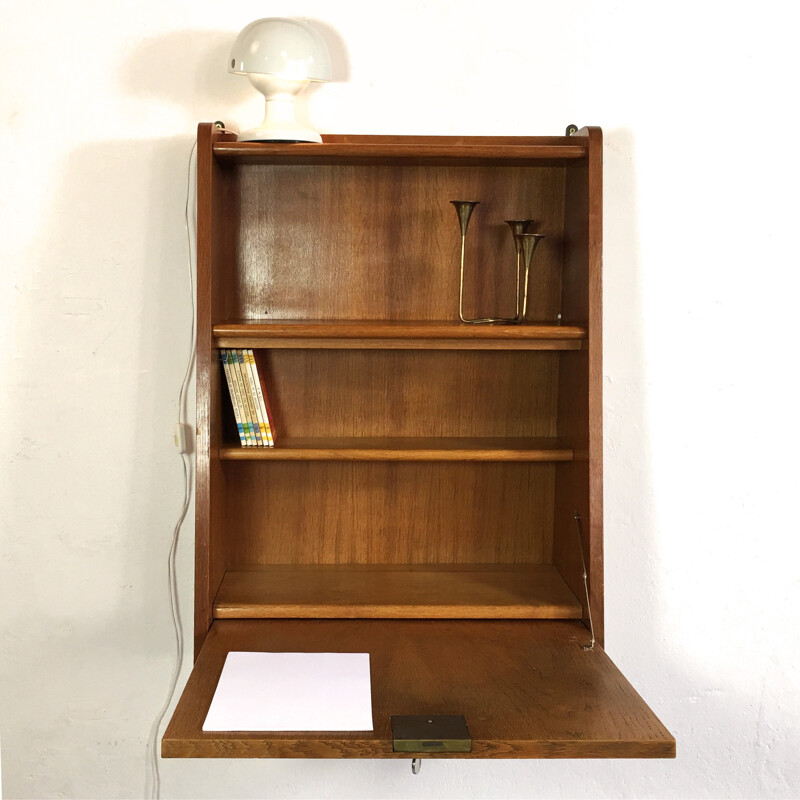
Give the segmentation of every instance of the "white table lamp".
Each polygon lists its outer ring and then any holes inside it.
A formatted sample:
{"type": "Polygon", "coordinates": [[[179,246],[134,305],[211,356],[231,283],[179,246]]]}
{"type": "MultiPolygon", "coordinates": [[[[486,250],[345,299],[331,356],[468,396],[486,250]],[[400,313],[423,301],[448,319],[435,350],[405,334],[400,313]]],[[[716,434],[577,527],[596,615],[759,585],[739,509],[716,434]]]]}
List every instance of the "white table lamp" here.
{"type": "Polygon", "coordinates": [[[246,75],[253,86],[265,96],[266,112],[263,122],[257,127],[242,132],[238,137],[240,141],[264,141],[321,142],[321,136],[316,132],[301,126],[295,121],[294,98],[312,82],[327,82],[331,80],[330,58],[327,47],[320,35],[309,26],[296,20],[285,18],[264,18],[252,22],[239,33],[232,47],[228,71],[232,73],[246,75]]]}

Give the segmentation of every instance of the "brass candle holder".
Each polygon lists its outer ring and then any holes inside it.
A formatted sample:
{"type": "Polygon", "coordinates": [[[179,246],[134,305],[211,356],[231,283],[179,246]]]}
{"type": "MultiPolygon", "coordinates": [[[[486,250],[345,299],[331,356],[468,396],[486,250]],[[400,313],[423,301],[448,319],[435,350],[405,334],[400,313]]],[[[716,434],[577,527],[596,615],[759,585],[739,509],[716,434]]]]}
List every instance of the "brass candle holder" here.
{"type": "Polygon", "coordinates": [[[527,311],[528,288],[531,262],[538,243],[545,236],[526,232],[532,220],[506,220],[514,240],[516,255],[515,306],[515,317],[497,317],[471,318],[465,317],[463,310],[465,252],[466,236],[471,216],[479,201],[464,201],[454,200],[450,203],[456,208],[461,234],[459,306],[459,317],[462,322],[472,324],[502,323],[507,324],[519,324],[523,322],[527,311]],[[522,272],[522,287],[520,280],[522,272]],[[524,273],[521,269],[524,264],[524,273]]]}
{"type": "MultiPolygon", "coordinates": [[[[530,267],[534,253],[539,243],[544,237],[544,235],[524,232],[514,234],[515,244],[521,249],[522,259],[524,263],[524,270],[523,285],[524,287],[520,322],[524,319],[527,313],[527,305],[530,267]]],[[[519,252],[517,257],[518,268],[519,272],[519,252]]]]}
{"type": "MultiPolygon", "coordinates": [[[[517,239],[517,236],[526,232],[530,224],[534,220],[528,219],[522,220],[506,220],[506,223],[509,227],[514,241],[516,256],[516,292],[515,313],[514,322],[517,323],[521,322],[525,315],[524,310],[520,314],[520,284],[521,258],[522,246],[521,241],[517,239]]],[[[527,291],[527,284],[525,287],[525,294],[527,291]]]]}

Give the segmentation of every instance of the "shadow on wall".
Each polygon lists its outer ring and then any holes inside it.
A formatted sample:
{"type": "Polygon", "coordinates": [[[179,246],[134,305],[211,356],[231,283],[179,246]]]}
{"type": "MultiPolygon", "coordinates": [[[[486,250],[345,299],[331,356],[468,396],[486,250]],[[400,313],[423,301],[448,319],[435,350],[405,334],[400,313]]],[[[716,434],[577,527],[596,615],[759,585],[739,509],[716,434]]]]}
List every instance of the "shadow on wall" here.
{"type": "MultiPolygon", "coordinates": [[[[193,135],[162,140],[97,142],[76,148],[64,159],[42,215],[42,239],[29,257],[34,304],[20,302],[18,328],[48,344],[23,351],[31,375],[50,376],[41,390],[52,393],[52,421],[36,432],[49,446],[39,449],[34,441],[24,468],[14,471],[13,497],[31,497],[31,487],[43,485],[42,475],[59,474],[40,501],[29,537],[37,560],[25,583],[26,600],[11,615],[20,637],[6,650],[17,696],[27,698],[4,719],[4,788],[10,796],[117,796],[120,785],[137,794],[144,782],[146,733],[166,692],[174,652],[169,620],[166,563],[171,531],[180,506],[182,471],[170,439],[189,344],[190,298],[183,215],[188,160],[193,135]],[[93,766],[98,756],[104,765],[102,777],[93,766]]],[[[180,571],[185,621],[191,624],[191,523],[185,528],[180,571]]],[[[14,425],[28,428],[30,410],[17,403],[14,425]]]]}
{"type": "MultiPolygon", "coordinates": [[[[719,754],[742,746],[741,721],[736,712],[757,700],[727,692],[725,704],[708,702],[720,693],[718,678],[681,657],[681,644],[670,640],[663,613],[674,599],[661,553],[658,509],[653,502],[643,502],[641,498],[659,498],[653,471],[643,288],[643,278],[648,266],[642,262],[635,135],[629,128],[604,130],[604,366],[603,370],[604,440],[604,515],[606,651],[677,740],[677,760],[576,762],[573,777],[587,788],[574,796],[610,796],[609,785],[618,797],[728,797],[741,792],[759,792],[757,776],[749,787],[742,784],[743,775],[731,774],[728,763],[719,763],[719,754]]],[[[746,767],[748,776],[759,773],[746,767]]]]}
{"type": "Polygon", "coordinates": [[[230,33],[217,31],[181,31],[143,40],[123,65],[119,76],[122,87],[128,94],[146,98],[157,97],[191,109],[201,104],[237,103],[247,98],[248,89],[237,77],[227,72],[226,63],[233,37],[230,33]]]}
{"type": "MultiPolygon", "coordinates": [[[[223,111],[235,108],[254,99],[256,91],[245,77],[229,73],[227,67],[230,49],[238,31],[194,31],[176,32],[143,40],[122,67],[119,77],[123,90],[133,96],[145,98],[159,98],[184,107],[195,121],[213,121],[223,111]]],[[[337,31],[326,22],[316,19],[307,19],[308,23],[322,36],[330,52],[333,82],[346,82],[350,76],[349,55],[343,39],[337,31]]],[[[303,117],[308,99],[322,84],[314,83],[309,86],[303,94],[298,105],[298,117],[303,117]]]]}

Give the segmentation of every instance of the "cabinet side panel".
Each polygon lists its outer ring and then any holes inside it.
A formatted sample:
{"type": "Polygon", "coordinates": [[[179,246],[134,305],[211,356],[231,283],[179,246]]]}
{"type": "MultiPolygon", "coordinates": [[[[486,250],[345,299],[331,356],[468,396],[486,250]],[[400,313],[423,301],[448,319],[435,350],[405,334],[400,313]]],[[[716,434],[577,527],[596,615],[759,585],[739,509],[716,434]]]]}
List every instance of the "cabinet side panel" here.
{"type": "MultiPolygon", "coordinates": [[[[560,355],[558,386],[558,434],[574,449],[574,462],[558,466],[556,473],[554,545],[554,562],[567,584],[583,606],[584,621],[588,624],[585,589],[583,583],[579,534],[574,518],[576,510],[587,522],[589,505],[588,364],[588,349],[572,353],[564,353],[560,355]]],[[[562,314],[565,322],[585,324],[588,317],[588,164],[583,162],[567,168],[565,179],[564,253],[562,295],[562,314]]],[[[588,545],[583,553],[588,564],[588,545]]]]}
{"type": "Polygon", "coordinates": [[[554,526],[554,563],[569,587],[582,604],[584,621],[588,626],[588,616],[580,547],[584,548],[583,556],[588,568],[589,560],[588,537],[589,499],[588,397],[588,354],[585,350],[562,355],[559,372],[559,416],[558,420],[559,436],[573,448],[574,457],[572,462],[557,465],[556,470],[554,526]],[[576,510],[581,518],[582,539],[575,520],[576,510]]]}
{"type": "MultiPolygon", "coordinates": [[[[588,574],[590,603],[595,634],[599,644],[603,642],[602,402],[602,304],[601,300],[602,240],[602,142],[599,128],[587,128],[578,133],[589,137],[590,154],[588,160],[566,169],[565,208],[565,234],[562,306],[565,321],[587,324],[590,336],[585,350],[562,354],[559,373],[558,432],[574,449],[575,460],[557,468],[555,514],[554,560],[566,582],[585,606],[585,596],[575,511],[580,515],[581,544],[588,574]]],[[[588,624],[588,613],[584,607],[584,619],[588,624]]]]}
{"type": "Polygon", "coordinates": [[[602,133],[599,127],[588,127],[578,133],[589,138],[588,179],[588,290],[589,363],[588,370],[589,392],[589,506],[590,526],[589,589],[594,618],[595,634],[600,645],[604,645],[604,577],[603,554],[603,419],[602,322],[602,212],[603,205],[602,133]]]}
{"type": "Polygon", "coordinates": [[[227,560],[221,526],[224,500],[222,492],[223,475],[217,455],[221,439],[222,419],[218,356],[213,344],[212,325],[222,312],[226,280],[232,273],[234,250],[230,201],[233,196],[231,174],[216,163],[211,152],[214,138],[235,138],[220,132],[207,122],[198,126],[197,163],[197,287],[196,399],[197,407],[195,529],[195,600],[194,651],[196,657],[212,622],[212,602],[223,576],[227,560]]]}
{"type": "Polygon", "coordinates": [[[505,219],[535,218],[533,231],[547,235],[535,253],[527,319],[553,321],[559,309],[564,167],[507,167],[292,165],[249,165],[240,167],[241,206],[238,307],[231,316],[240,318],[333,319],[458,319],[460,228],[451,200],[479,200],[470,222],[466,247],[464,310],[469,316],[514,316],[516,260],[513,240],[505,219]]]}

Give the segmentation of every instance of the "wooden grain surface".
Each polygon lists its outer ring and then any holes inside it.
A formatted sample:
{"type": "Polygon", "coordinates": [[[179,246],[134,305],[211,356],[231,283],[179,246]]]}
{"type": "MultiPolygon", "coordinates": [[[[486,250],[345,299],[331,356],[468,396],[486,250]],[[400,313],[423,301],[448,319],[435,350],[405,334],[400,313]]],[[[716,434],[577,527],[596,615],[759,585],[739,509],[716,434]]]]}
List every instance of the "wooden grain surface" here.
{"type": "Polygon", "coordinates": [[[566,146],[581,150],[585,155],[588,151],[586,143],[581,140],[576,140],[566,135],[550,136],[496,136],[446,135],[385,135],[342,133],[337,134],[327,133],[322,135],[324,144],[352,144],[417,145],[436,146],[453,145],[491,147],[506,145],[519,147],[544,146],[566,146]]]}
{"type": "Polygon", "coordinates": [[[554,477],[556,463],[441,462],[223,461],[226,476],[228,564],[249,565],[290,564],[355,564],[551,563],[552,556],[554,477]]]}
{"type": "Polygon", "coordinates": [[[241,335],[225,336],[218,337],[215,342],[217,347],[264,349],[318,349],[337,350],[350,349],[373,350],[433,350],[538,351],[573,351],[586,349],[586,340],[547,338],[519,339],[501,339],[479,338],[462,339],[452,338],[391,338],[293,337],[272,338],[268,336],[250,336],[245,333],[241,335]]]}
{"type": "MultiPolygon", "coordinates": [[[[557,468],[554,522],[554,562],[572,590],[585,606],[586,596],[582,575],[584,562],[587,568],[592,622],[598,643],[604,643],[604,629],[602,473],[603,466],[602,417],[602,136],[599,128],[584,128],[575,135],[588,142],[589,158],[566,169],[562,306],[565,321],[589,321],[589,336],[586,349],[578,353],[564,354],[559,363],[558,428],[559,436],[569,436],[575,451],[574,460],[557,468]],[[580,535],[574,517],[576,510],[581,518],[580,535]]],[[[589,613],[585,608],[584,621],[589,625],[589,613]]]]}
{"type": "MultiPolygon", "coordinates": [[[[588,515],[588,494],[589,476],[587,442],[585,437],[580,436],[581,421],[585,429],[588,419],[587,403],[584,394],[566,394],[561,408],[563,416],[559,420],[576,432],[576,451],[572,462],[559,464],[556,469],[554,513],[553,561],[566,583],[584,607],[584,620],[589,627],[586,589],[583,579],[584,563],[589,566],[588,515]],[[582,521],[580,534],[574,518],[576,511],[580,514],[582,521]],[[570,403],[569,397],[575,398],[570,403]],[[581,557],[583,547],[583,561],[581,557]]],[[[587,368],[585,354],[584,359],[561,363],[561,385],[566,392],[586,383],[587,368]]],[[[602,609],[596,609],[592,603],[593,624],[596,616],[600,622],[602,609]]]]}
{"type": "Polygon", "coordinates": [[[218,347],[360,349],[424,349],[569,350],[580,349],[586,337],[586,327],[576,325],[564,326],[548,324],[500,325],[466,325],[459,322],[419,321],[305,321],[301,320],[267,321],[254,321],[221,323],[214,326],[214,334],[218,347]]]}
{"type": "Polygon", "coordinates": [[[253,460],[282,461],[292,460],[367,461],[511,461],[515,462],[570,461],[574,452],[559,439],[543,437],[301,437],[279,437],[275,447],[250,447],[234,444],[219,448],[220,460],[253,460]]]}
{"type": "MultiPolygon", "coordinates": [[[[569,587],[584,606],[584,621],[589,625],[586,589],[583,579],[583,564],[589,565],[589,411],[588,349],[566,355],[559,360],[558,395],[558,429],[562,435],[569,434],[577,455],[568,468],[556,470],[553,560],[569,587]],[[576,510],[581,515],[583,538],[579,533],[574,518],[576,510]]],[[[562,311],[565,320],[587,320],[589,312],[588,271],[589,267],[589,206],[588,161],[575,164],[566,171],[563,262],[562,277],[562,311]]],[[[594,618],[601,622],[602,609],[592,608],[594,618]]]]}
{"type": "Polygon", "coordinates": [[[196,491],[195,514],[195,579],[194,654],[198,653],[212,620],[212,602],[224,572],[226,547],[220,515],[224,506],[223,478],[218,460],[210,455],[219,447],[222,435],[222,398],[220,392],[218,358],[212,337],[212,323],[220,317],[223,295],[220,286],[232,272],[234,263],[231,235],[237,215],[231,177],[212,157],[213,143],[232,138],[206,122],[198,127],[197,157],[197,305],[196,377],[197,433],[195,448],[195,483],[196,491]]]}
{"type": "Polygon", "coordinates": [[[438,338],[463,340],[478,339],[489,339],[514,342],[532,339],[551,339],[564,340],[585,339],[587,334],[586,327],[581,325],[527,324],[513,325],[468,325],[455,321],[368,320],[263,320],[233,321],[215,324],[212,329],[215,337],[239,337],[277,339],[292,339],[296,338],[325,339],[351,338],[362,339],[429,339],[438,338]]]}
{"type": "Polygon", "coordinates": [[[533,230],[546,236],[536,251],[531,273],[528,321],[555,322],[559,306],[565,168],[536,167],[313,166],[292,164],[281,166],[248,165],[235,168],[240,192],[235,274],[231,276],[226,319],[421,320],[458,321],[460,230],[451,199],[480,200],[469,225],[465,274],[465,313],[472,316],[514,315],[516,249],[505,219],[534,218],[533,230]]]}
{"type": "Polygon", "coordinates": [[[366,137],[327,136],[322,144],[308,143],[292,144],[244,142],[221,142],[214,149],[214,157],[222,162],[233,162],[239,164],[285,164],[290,163],[368,165],[400,163],[422,165],[440,165],[445,162],[473,165],[557,164],[584,158],[588,150],[583,142],[570,137],[530,137],[526,139],[507,137],[483,137],[483,141],[453,137],[366,137]]]}
{"type": "MultiPolygon", "coordinates": [[[[199,649],[211,621],[212,601],[228,564],[270,568],[231,577],[228,606],[289,609],[264,590],[292,593],[292,582],[264,581],[273,565],[306,564],[312,575],[294,608],[324,616],[327,608],[355,611],[366,604],[353,601],[352,586],[321,581],[310,565],[361,564],[451,566],[434,580],[425,566],[417,600],[441,593],[426,613],[456,613],[447,600],[459,590],[446,582],[475,562],[495,577],[473,596],[482,612],[536,607],[513,571],[500,582],[501,564],[555,564],[579,599],[579,549],[571,512],[580,510],[596,631],[603,637],[602,462],[602,141],[599,129],[586,127],[573,137],[327,137],[324,145],[240,144],[202,124],[198,144],[198,410],[195,644],[199,649]],[[233,461],[223,443],[230,420],[213,347],[259,347],[260,365],[268,374],[280,434],[290,443],[284,450],[312,457],[389,456],[397,461],[233,461]],[[467,237],[466,313],[507,313],[513,307],[513,244],[504,219],[533,217],[533,231],[547,235],[534,258],[527,325],[471,328],[457,323],[459,233],[450,199],[480,200],[467,237]],[[425,439],[557,437],[567,444],[573,459],[560,463],[522,463],[512,447],[429,447],[425,439]],[[420,447],[384,446],[391,437],[417,437],[420,447]],[[399,460],[413,449],[437,461],[399,460]],[[490,599],[505,589],[525,601],[490,599]],[[489,452],[514,460],[479,463],[489,452]]],[[[165,756],[409,757],[391,753],[388,714],[464,713],[479,757],[613,757],[674,755],[674,741],[599,647],[588,653],[578,646],[589,637],[580,621],[288,620],[215,620],[163,742],[165,756]],[[231,649],[369,651],[372,661],[376,731],[369,734],[203,734],[200,729],[226,653],[231,649]]],[[[369,607],[410,614],[401,581],[398,603],[365,601],[369,607]]],[[[389,601],[392,577],[381,584],[389,601]]]]}
{"type": "Polygon", "coordinates": [[[589,140],[588,172],[588,280],[590,340],[588,344],[589,362],[589,386],[588,390],[589,418],[589,551],[590,598],[595,619],[594,626],[598,642],[604,644],[604,545],[603,522],[603,387],[602,342],[603,314],[602,293],[603,187],[603,153],[602,132],[599,127],[588,127],[578,132],[589,140]]]}
{"type": "Polygon", "coordinates": [[[418,714],[464,714],[472,739],[472,753],[425,755],[449,758],[596,758],[675,757],[674,739],[599,646],[585,652],[586,630],[580,622],[552,621],[216,620],[162,740],[163,757],[302,757],[409,758],[408,753],[393,753],[389,715],[418,714]],[[202,726],[228,651],[285,652],[369,652],[374,730],[367,732],[327,733],[202,732],[202,726]]]}
{"type": "MultiPolygon", "coordinates": [[[[264,374],[279,442],[284,438],[307,437],[551,437],[556,435],[558,353],[511,351],[507,352],[402,350],[276,350],[256,352],[259,369],[264,374]]],[[[232,423],[230,404],[226,403],[229,427],[232,423]]]]}
{"type": "Polygon", "coordinates": [[[418,619],[452,618],[477,619],[581,619],[582,608],[555,569],[548,565],[472,565],[446,566],[408,565],[389,567],[385,565],[297,566],[278,565],[256,569],[228,570],[214,602],[214,617],[224,619],[247,618],[395,618],[418,619]]]}

